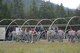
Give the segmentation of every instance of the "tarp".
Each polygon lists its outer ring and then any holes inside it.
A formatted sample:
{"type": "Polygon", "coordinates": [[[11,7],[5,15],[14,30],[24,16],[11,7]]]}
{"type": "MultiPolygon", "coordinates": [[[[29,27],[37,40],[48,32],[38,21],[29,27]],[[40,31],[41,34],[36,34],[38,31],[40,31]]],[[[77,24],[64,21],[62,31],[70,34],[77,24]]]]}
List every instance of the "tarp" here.
{"type": "Polygon", "coordinates": [[[0,27],[0,39],[5,39],[5,34],[6,32],[5,27],[0,27]]]}

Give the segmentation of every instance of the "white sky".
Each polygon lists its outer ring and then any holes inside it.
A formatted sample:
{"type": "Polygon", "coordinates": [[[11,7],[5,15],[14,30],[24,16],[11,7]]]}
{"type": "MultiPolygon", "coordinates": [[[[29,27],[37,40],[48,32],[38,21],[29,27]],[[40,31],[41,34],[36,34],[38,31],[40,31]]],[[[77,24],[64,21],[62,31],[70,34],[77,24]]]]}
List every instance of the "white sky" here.
{"type": "MultiPolygon", "coordinates": [[[[59,4],[63,3],[63,6],[73,9],[76,9],[79,5],[80,4],[80,0],[50,0],[50,3],[51,2],[57,4],[61,5],[59,4]]],[[[49,1],[49,0],[45,0],[45,1],[49,1]]]]}

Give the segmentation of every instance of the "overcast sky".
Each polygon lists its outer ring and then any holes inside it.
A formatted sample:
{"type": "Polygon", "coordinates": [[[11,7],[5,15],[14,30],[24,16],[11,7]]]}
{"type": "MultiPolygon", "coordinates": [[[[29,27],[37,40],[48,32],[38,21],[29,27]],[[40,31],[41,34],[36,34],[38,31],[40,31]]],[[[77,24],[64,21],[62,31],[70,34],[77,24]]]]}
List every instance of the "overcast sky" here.
{"type": "MultiPolygon", "coordinates": [[[[56,4],[59,4],[59,6],[62,2],[63,4],[63,6],[73,9],[75,9],[79,6],[80,2],[80,0],[50,0],[51,3],[52,2],[56,4]]],[[[48,0],[47,0],[44,1],[50,1],[48,0]]]]}

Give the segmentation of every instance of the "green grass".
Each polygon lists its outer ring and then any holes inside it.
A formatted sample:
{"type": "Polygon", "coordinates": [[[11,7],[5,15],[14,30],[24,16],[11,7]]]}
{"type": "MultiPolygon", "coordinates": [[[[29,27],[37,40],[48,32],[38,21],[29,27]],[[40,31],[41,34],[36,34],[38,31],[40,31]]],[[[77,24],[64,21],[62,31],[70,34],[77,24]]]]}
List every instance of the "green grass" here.
{"type": "Polygon", "coordinates": [[[80,43],[58,43],[60,42],[51,43],[44,41],[39,41],[41,42],[33,43],[34,44],[28,43],[10,43],[12,42],[8,43],[4,43],[6,42],[0,43],[0,53],[80,53],[80,43]]]}

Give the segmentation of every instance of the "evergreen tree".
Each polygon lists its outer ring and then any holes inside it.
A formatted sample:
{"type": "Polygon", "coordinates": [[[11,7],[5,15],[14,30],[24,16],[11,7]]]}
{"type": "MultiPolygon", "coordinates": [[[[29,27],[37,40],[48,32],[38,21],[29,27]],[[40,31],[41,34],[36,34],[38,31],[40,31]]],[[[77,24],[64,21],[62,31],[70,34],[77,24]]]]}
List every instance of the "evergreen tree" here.
{"type": "Polygon", "coordinates": [[[76,16],[80,16],[80,10],[76,9],[75,14],[76,16]]]}
{"type": "Polygon", "coordinates": [[[13,6],[12,13],[14,18],[23,18],[24,17],[24,13],[22,0],[13,0],[13,2],[11,6],[13,6]]]}
{"type": "Polygon", "coordinates": [[[72,11],[73,10],[68,8],[66,12],[66,17],[70,17],[74,16],[74,12],[72,11]]]}
{"type": "Polygon", "coordinates": [[[58,4],[55,9],[56,9],[55,14],[57,18],[60,17],[60,6],[58,4]]]}
{"type": "Polygon", "coordinates": [[[0,18],[1,20],[3,16],[2,11],[2,6],[3,8],[2,4],[2,0],[0,0],[0,18]]]}
{"type": "Polygon", "coordinates": [[[60,9],[60,17],[65,17],[66,14],[64,13],[66,13],[64,9],[63,4],[61,2],[60,9]]]}
{"type": "Polygon", "coordinates": [[[50,19],[51,17],[51,19],[54,18],[55,18],[54,10],[53,5],[49,2],[46,2],[42,3],[42,4],[39,11],[40,13],[40,18],[46,18],[50,19]]]}
{"type": "Polygon", "coordinates": [[[0,19],[4,19],[9,18],[11,17],[9,9],[7,5],[8,4],[3,4],[3,0],[0,0],[0,19]]]}
{"type": "Polygon", "coordinates": [[[11,18],[10,9],[7,4],[4,4],[3,9],[4,18],[9,19],[11,18]]]}
{"type": "Polygon", "coordinates": [[[32,5],[31,3],[30,9],[28,13],[28,17],[33,19],[36,18],[34,19],[38,18],[38,9],[36,3],[36,2],[37,1],[33,0],[32,5]]]}

